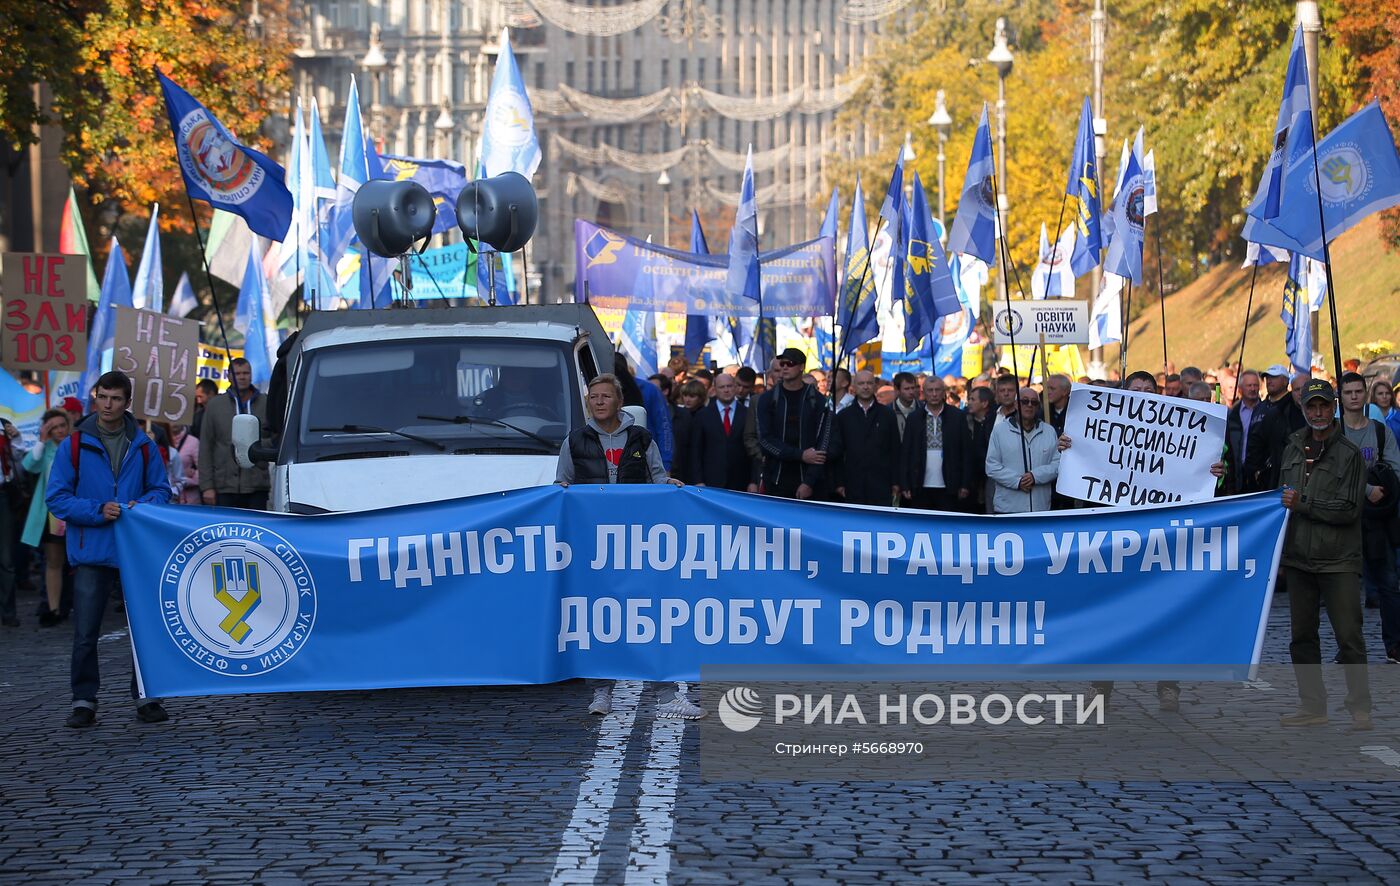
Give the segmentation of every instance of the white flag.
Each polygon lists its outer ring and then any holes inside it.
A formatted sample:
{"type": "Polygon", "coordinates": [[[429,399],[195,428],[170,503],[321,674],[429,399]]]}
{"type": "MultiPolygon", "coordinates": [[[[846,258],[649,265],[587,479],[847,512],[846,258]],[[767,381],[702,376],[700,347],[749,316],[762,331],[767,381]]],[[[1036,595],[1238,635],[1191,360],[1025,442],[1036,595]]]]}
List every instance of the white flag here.
{"type": "Polygon", "coordinates": [[[1047,241],[1047,231],[1042,223],[1039,261],[1032,275],[1032,295],[1033,299],[1056,298],[1072,298],[1075,293],[1075,278],[1069,262],[1075,247],[1077,232],[1073,221],[1061,234],[1057,244],[1053,248],[1047,241]]]}
{"type": "Polygon", "coordinates": [[[1106,272],[1103,276],[1103,288],[1094,301],[1093,310],[1090,326],[1090,338],[1089,347],[1093,349],[1102,348],[1105,344],[1121,342],[1122,334],[1121,296],[1126,278],[1106,272]]]}

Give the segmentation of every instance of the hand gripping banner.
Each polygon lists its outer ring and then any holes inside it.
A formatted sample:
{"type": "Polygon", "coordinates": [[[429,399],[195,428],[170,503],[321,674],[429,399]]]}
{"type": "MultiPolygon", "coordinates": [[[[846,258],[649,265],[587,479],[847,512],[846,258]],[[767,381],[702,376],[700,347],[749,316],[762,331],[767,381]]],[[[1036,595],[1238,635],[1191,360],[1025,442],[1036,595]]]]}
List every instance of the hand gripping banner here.
{"type": "Polygon", "coordinates": [[[123,583],[143,694],[158,696],[457,685],[544,683],[578,677],[694,681],[702,665],[1089,665],[1154,667],[1154,674],[1243,679],[1258,660],[1287,515],[1273,493],[1176,506],[988,517],[801,503],[695,487],[544,487],[381,511],[306,517],[212,508],[140,505],[124,512],[117,525],[123,583]]]}

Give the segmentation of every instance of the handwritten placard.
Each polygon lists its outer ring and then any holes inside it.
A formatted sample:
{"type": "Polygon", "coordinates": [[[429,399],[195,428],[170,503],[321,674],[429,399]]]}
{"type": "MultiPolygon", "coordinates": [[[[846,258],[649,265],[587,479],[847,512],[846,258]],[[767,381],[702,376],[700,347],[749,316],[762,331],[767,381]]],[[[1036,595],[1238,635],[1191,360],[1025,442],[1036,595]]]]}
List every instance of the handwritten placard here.
{"type": "Polygon", "coordinates": [[[84,369],[88,334],[88,309],[84,256],[34,253],[5,253],[0,271],[0,285],[3,289],[3,330],[0,334],[0,356],[4,365],[11,369],[76,371],[84,369]]]}
{"type": "Polygon", "coordinates": [[[1071,447],[1062,453],[1056,490],[1063,495],[1086,501],[1093,505],[1136,505],[1199,501],[1214,497],[1217,481],[1209,469],[1222,458],[1227,411],[1223,405],[1101,387],[1074,384],[1066,416],[1065,435],[1071,438],[1071,447]]]}
{"type": "Polygon", "coordinates": [[[131,410],[137,417],[177,424],[188,424],[192,419],[195,405],[194,392],[199,345],[199,323],[147,310],[118,308],[112,367],[129,375],[133,384],[131,410]]]}

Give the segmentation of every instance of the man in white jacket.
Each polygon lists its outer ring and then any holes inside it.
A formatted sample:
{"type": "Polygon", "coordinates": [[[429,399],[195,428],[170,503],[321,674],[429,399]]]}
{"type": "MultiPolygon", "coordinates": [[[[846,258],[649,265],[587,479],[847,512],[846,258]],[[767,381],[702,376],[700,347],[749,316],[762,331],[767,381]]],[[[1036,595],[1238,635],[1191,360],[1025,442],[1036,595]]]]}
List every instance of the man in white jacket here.
{"type": "Polygon", "coordinates": [[[1050,512],[1052,490],[1058,475],[1060,459],[1057,434],[1053,426],[1040,420],[1041,402],[1033,388],[1021,387],[1017,399],[1017,421],[997,421],[991,434],[987,458],[987,475],[994,485],[992,513],[1050,512]]]}

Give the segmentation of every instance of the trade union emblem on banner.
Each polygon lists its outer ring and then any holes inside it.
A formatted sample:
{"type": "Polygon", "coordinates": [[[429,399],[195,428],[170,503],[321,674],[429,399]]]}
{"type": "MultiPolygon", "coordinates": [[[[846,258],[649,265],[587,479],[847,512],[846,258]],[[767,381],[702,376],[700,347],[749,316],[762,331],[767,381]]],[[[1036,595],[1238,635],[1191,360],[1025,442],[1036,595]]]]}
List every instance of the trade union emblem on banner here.
{"type": "Polygon", "coordinates": [[[510,147],[519,147],[524,145],[534,137],[531,120],[532,114],[525,95],[518,90],[510,87],[504,87],[493,96],[489,113],[493,125],[492,136],[510,147]]]}
{"type": "Polygon", "coordinates": [[[602,265],[608,265],[616,263],[619,258],[618,254],[627,243],[623,238],[609,231],[599,228],[593,234],[584,245],[584,253],[588,259],[587,268],[602,265]]]}
{"type": "Polygon", "coordinates": [[[1343,203],[1355,198],[1366,190],[1370,178],[1367,164],[1355,144],[1343,144],[1325,154],[1320,163],[1322,198],[1329,204],[1343,203]]]}
{"type": "Polygon", "coordinates": [[[1003,335],[1012,336],[1020,334],[1023,328],[1024,322],[1021,316],[1016,310],[1002,309],[995,312],[994,325],[997,332],[1003,335]]]}
{"type": "Polygon", "coordinates": [[[241,204],[256,193],[265,176],[265,172],[232,137],[202,106],[189,111],[179,123],[177,145],[180,163],[186,175],[202,182],[209,194],[212,202],[241,204]]]}
{"type": "Polygon", "coordinates": [[[315,582],[301,555],[286,540],[260,526],[234,522],[208,525],[186,536],[175,548],[163,568],[161,582],[161,614],[170,637],[190,659],[211,672],[232,676],[255,676],[275,669],[290,660],[304,645],[314,625],[316,606],[315,582]]]}

